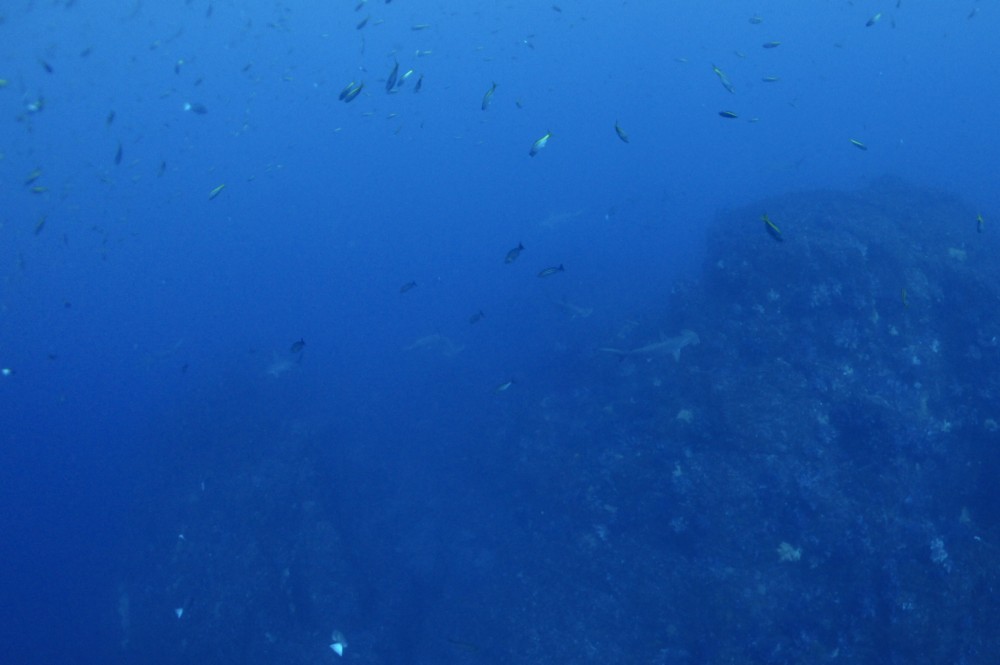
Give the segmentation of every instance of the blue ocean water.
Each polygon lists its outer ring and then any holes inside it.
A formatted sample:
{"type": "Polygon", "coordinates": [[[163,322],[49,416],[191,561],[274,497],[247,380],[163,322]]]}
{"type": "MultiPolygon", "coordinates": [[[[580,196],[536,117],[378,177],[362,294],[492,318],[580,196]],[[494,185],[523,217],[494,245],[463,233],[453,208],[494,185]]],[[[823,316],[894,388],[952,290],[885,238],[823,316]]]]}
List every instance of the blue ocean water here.
{"type": "Polygon", "coordinates": [[[993,662],[997,544],[995,379],[997,171],[1000,74],[994,52],[1000,11],[994,2],[519,2],[392,0],[113,2],[14,0],[0,7],[0,174],[0,368],[0,642],[5,663],[180,662],[337,662],[339,658],[361,663],[993,662]],[[781,231],[779,240],[759,221],[765,213],[781,231]],[[354,100],[337,98],[363,82],[354,100]]]}

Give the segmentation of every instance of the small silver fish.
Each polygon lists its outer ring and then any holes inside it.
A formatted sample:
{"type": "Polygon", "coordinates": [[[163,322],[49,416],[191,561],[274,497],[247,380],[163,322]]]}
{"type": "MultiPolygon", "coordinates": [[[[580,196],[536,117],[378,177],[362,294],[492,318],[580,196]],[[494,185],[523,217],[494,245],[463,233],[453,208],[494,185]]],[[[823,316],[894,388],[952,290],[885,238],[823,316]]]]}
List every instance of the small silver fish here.
{"type": "Polygon", "coordinates": [[[529,156],[533,157],[533,156],[537,155],[539,151],[546,147],[548,142],[552,136],[551,132],[548,132],[540,138],[535,141],[532,146],[529,152],[529,156]]]}

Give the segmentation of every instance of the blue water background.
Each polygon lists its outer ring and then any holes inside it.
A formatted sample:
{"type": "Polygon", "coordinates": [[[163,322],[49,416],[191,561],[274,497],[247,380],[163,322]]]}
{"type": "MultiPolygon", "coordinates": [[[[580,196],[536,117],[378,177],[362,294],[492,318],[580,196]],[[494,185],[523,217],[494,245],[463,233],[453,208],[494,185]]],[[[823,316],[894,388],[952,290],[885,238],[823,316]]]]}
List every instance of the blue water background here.
{"type": "Polygon", "coordinates": [[[630,319],[656,320],[672,282],[699,266],[706,226],[718,211],[802,188],[857,188],[884,174],[952,191],[992,220],[998,217],[996,102],[1000,97],[996,49],[1000,10],[993,2],[744,2],[562,1],[558,3],[371,1],[359,12],[352,2],[80,2],[9,2],[0,11],[0,107],[3,196],[0,224],[0,364],[14,373],[0,380],[0,640],[19,662],[87,662],[116,657],[122,546],[137,515],[159,500],[164,471],[186,463],[177,445],[211,447],[218,439],[284,437],[294,425],[321,432],[332,448],[351,440],[346,469],[377,513],[380,490],[393,490],[433,504],[476,477],[455,478],[449,462],[458,454],[474,460],[479,442],[542,406],[544,395],[578,388],[583,366],[630,319]],[[403,350],[417,339],[436,333],[464,348],[453,358],[403,350]],[[300,364],[276,378],[266,372],[300,337],[307,342],[300,364]],[[384,83],[395,61],[416,73],[391,95],[384,83]],[[337,95],[349,81],[365,81],[364,93],[347,105],[337,95]],[[569,317],[553,300],[594,309],[587,319],[569,317]],[[512,379],[519,396],[506,402],[493,388],[512,379]],[[731,77],[736,93],[726,92],[711,69],[714,63],[731,77]],[[33,193],[25,181],[36,167],[46,192],[33,193]],[[535,158],[528,150],[547,131],[553,139],[535,158]],[[511,266],[502,259],[520,241],[527,248],[511,266]],[[540,280],[537,271],[562,264],[566,272],[540,280]],[[498,88],[487,111],[479,106],[492,81],[498,88]],[[183,110],[185,103],[204,104],[204,116],[183,110]],[[627,145],[614,134],[616,120],[631,138],[627,145]]]}

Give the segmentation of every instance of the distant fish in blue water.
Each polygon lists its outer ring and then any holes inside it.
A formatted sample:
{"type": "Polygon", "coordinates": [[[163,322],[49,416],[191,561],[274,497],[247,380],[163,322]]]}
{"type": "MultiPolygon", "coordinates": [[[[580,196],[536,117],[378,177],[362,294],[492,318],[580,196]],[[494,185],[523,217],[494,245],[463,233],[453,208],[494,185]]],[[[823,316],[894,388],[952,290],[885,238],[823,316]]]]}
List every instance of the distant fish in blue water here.
{"type": "Polygon", "coordinates": [[[339,100],[349,103],[360,94],[364,87],[364,82],[356,83],[355,81],[351,81],[348,85],[343,88],[339,95],[339,100]]]}
{"type": "Polygon", "coordinates": [[[532,157],[537,155],[539,151],[546,147],[548,142],[552,136],[552,132],[548,132],[533,143],[531,148],[528,155],[532,157]]]}
{"type": "Polygon", "coordinates": [[[713,64],[712,65],[713,72],[717,75],[720,82],[727,91],[731,93],[735,93],[735,89],[731,81],[725,73],[719,68],[713,64]]]}
{"type": "Polygon", "coordinates": [[[402,285],[399,290],[400,294],[405,293],[411,290],[417,286],[416,281],[411,281],[402,285]]]}
{"type": "Polygon", "coordinates": [[[553,304],[557,306],[561,310],[567,314],[573,319],[580,318],[588,318],[594,311],[592,307],[582,307],[574,304],[565,299],[562,300],[552,300],[553,304]]]}
{"type": "Polygon", "coordinates": [[[295,354],[302,352],[306,343],[305,343],[304,339],[300,339],[292,344],[290,348],[290,353],[295,354]]]}
{"type": "Polygon", "coordinates": [[[402,349],[406,351],[415,351],[428,352],[432,354],[439,354],[445,357],[453,357],[457,355],[464,349],[464,345],[459,345],[446,336],[435,333],[417,339],[402,349]]]}
{"type": "Polygon", "coordinates": [[[492,86],[487,90],[482,99],[481,106],[481,110],[487,110],[491,102],[496,90],[497,86],[497,82],[492,82],[492,86]]]}
{"type": "Polygon", "coordinates": [[[407,80],[416,72],[411,68],[399,76],[396,84],[396,88],[402,87],[407,80]]]}
{"type": "Polygon", "coordinates": [[[868,149],[867,145],[860,141],[854,138],[850,138],[850,143],[859,149],[863,151],[867,151],[868,149]]]}
{"type": "Polygon", "coordinates": [[[870,18],[869,18],[865,25],[867,27],[871,27],[877,24],[882,17],[882,13],[877,13],[870,18]]]}
{"type": "Polygon", "coordinates": [[[27,101],[24,106],[26,113],[31,114],[40,113],[45,107],[45,99],[40,96],[38,98],[27,101]]]}
{"type": "Polygon", "coordinates": [[[399,71],[399,65],[398,61],[396,61],[393,68],[390,73],[387,79],[385,88],[387,92],[391,92],[395,86],[397,79],[399,71]]]}
{"type": "Polygon", "coordinates": [[[977,216],[977,232],[981,234],[984,230],[984,226],[985,224],[983,216],[979,213],[977,216]]]}
{"type": "Polygon", "coordinates": [[[766,213],[761,216],[761,220],[764,222],[765,228],[769,235],[777,241],[779,242],[783,242],[783,236],[780,229],[769,217],[766,213]]]}
{"type": "Polygon", "coordinates": [[[659,341],[629,350],[606,347],[602,347],[597,350],[613,354],[622,358],[630,356],[651,357],[668,355],[673,357],[675,361],[679,361],[681,352],[685,347],[700,344],[700,338],[693,330],[683,329],[676,337],[666,337],[662,335],[659,341]]]}
{"type": "Polygon", "coordinates": [[[482,320],[485,316],[484,312],[480,309],[469,318],[469,324],[475,324],[482,320]]]}
{"type": "Polygon", "coordinates": [[[338,630],[334,630],[331,637],[330,649],[339,656],[343,656],[343,652],[347,646],[347,642],[342,633],[338,630]]]}
{"type": "Polygon", "coordinates": [[[537,276],[540,278],[548,277],[556,274],[565,271],[563,264],[559,264],[558,266],[554,266],[546,268],[540,271],[537,276]]]}
{"type": "Polygon", "coordinates": [[[198,115],[205,115],[207,112],[207,107],[200,103],[189,103],[184,103],[184,110],[192,113],[198,115]]]}
{"type": "Polygon", "coordinates": [[[617,120],[615,122],[614,128],[617,135],[624,143],[629,143],[629,138],[626,132],[622,128],[619,124],[617,120]]]}
{"type": "Polygon", "coordinates": [[[188,596],[181,605],[175,608],[174,612],[177,619],[181,619],[184,615],[190,608],[194,599],[190,596],[188,596]]]}
{"type": "Polygon", "coordinates": [[[523,244],[519,242],[518,246],[508,251],[506,255],[504,260],[505,264],[510,264],[517,260],[520,254],[524,249],[523,244]]]}

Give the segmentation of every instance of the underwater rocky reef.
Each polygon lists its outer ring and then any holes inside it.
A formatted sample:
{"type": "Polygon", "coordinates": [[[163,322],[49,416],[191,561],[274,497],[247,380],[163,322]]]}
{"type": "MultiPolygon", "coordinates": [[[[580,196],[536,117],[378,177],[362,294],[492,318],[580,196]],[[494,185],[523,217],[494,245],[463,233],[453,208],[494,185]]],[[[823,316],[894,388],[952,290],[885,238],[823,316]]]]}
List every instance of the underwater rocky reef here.
{"type": "Polygon", "coordinates": [[[722,213],[711,228],[702,275],[675,288],[661,328],[697,330],[702,344],[686,349],[676,367],[645,363],[616,368],[600,381],[606,430],[620,432],[563,478],[591,502],[593,521],[605,524],[606,537],[589,543],[605,557],[578,556],[594,580],[602,566],[632,598],[616,605],[620,635],[632,628],[634,639],[617,657],[631,660],[650,633],[660,638],[645,645],[654,663],[987,662],[1000,645],[991,627],[1000,617],[996,600],[1000,447],[1000,320],[996,229],[977,227],[977,213],[951,196],[884,179],[859,192],[803,192],[722,213]],[[763,228],[762,213],[780,227],[780,240],[763,228]],[[641,617],[624,610],[641,606],[641,617]]]}
{"type": "Polygon", "coordinates": [[[596,354],[573,375],[579,389],[526,401],[508,426],[489,429],[470,458],[435,467],[445,491],[432,501],[392,495],[391,465],[345,474],[363,453],[333,453],[313,432],[291,432],[241,445],[200,452],[176,476],[209,477],[209,490],[190,489],[154,521],[176,523],[188,537],[171,534],[132,551],[127,652],[167,662],[335,662],[328,645],[332,629],[344,631],[345,659],[358,663],[537,663],[604,662],[689,665],[711,663],[989,663],[1000,650],[998,588],[1000,544],[1000,228],[977,228],[977,213],[950,195],[884,179],[856,192],[814,191],[785,195],[724,212],[711,224],[702,272],[649,299],[660,303],[646,327],[655,332],[694,331],[701,343],[658,358],[596,354]],[[164,608],[191,608],[180,620],[164,608]],[[766,229],[763,214],[780,230],[780,238],[766,229]],[[355,509],[376,506],[361,521],[355,509]]]}

